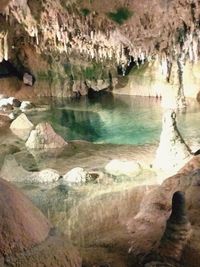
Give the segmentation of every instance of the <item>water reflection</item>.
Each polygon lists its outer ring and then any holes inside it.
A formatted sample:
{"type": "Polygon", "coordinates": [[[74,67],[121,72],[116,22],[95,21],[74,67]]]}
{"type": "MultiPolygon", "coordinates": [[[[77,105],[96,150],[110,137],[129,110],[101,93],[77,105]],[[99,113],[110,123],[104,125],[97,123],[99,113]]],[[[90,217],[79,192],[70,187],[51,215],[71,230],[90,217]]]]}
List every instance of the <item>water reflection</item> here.
{"type": "MultiPolygon", "coordinates": [[[[49,103],[48,101],[49,110],[32,114],[31,118],[35,124],[42,120],[50,122],[53,126],[55,130],[67,140],[85,140],[97,143],[126,144],[133,144],[137,145],[144,144],[154,144],[159,141],[161,129],[161,123],[163,110],[160,104],[160,99],[142,97],[120,96],[115,96],[109,95],[102,95],[101,97],[89,99],[85,98],[69,100],[70,99],[54,99],[49,103]]],[[[199,114],[200,110],[200,106],[197,102],[191,101],[190,102],[185,112],[179,111],[177,115],[178,125],[185,139],[198,138],[198,126],[200,122],[200,118],[199,114]]]]}

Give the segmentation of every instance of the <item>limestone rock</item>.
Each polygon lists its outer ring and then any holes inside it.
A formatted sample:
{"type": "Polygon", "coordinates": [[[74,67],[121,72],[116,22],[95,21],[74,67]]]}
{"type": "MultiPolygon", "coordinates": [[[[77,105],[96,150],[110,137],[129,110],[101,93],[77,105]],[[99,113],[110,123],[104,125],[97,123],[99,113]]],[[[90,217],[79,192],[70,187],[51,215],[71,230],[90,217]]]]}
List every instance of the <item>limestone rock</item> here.
{"type": "Polygon", "coordinates": [[[36,181],[40,183],[53,183],[58,181],[60,177],[60,175],[56,170],[50,169],[45,169],[41,171],[37,174],[33,176],[37,177],[38,178],[34,181],[36,181]]]}
{"type": "Polygon", "coordinates": [[[29,199],[22,194],[19,190],[9,183],[0,178],[0,257],[0,265],[3,267],[8,265],[11,266],[28,267],[41,266],[55,266],[59,267],[63,266],[68,267],[81,267],[82,265],[80,256],[77,250],[71,245],[69,243],[65,236],[59,234],[44,216],[39,209],[34,206],[29,199]]]}
{"type": "Polygon", "coordinates": [[[75,95],[78,96],[83,96],[87,95],[88,89],[85,83],[86,82],[81,81],[77,80],[79,81],[74,81],[72,88],[73,93],[77,94],[75,95]]]}
{"type": "Polygon", "coordinates": [[[25,85],[33,86],[33,76],[27,73],[25,73],[23,77],[23,81],[25,85]]]}
{"type": "Polygon", "coordinates": [[[63,181],[69,184],[70,185],[75,184],[80,185],[86,183],[89,177],[89,175],[83,168],[77,167],[75,168],[74,168],[68,172],[63,176],[63,181]]]}
{"type": "Polygon", "coordinates": [[[187,217],[186,210],[185,200],[185,196],[183,192],[178,191],[173,194],[172,203],[172,211],[170,216],[167,221],[165,230],[158,247],[154,252],[150,253],[145,257],[144,262],[146,262],[143,267],[155,267],[159,266],[164,267],[168,267],[166,266],[172,267],[179,266],[178,263],[180,262],[182,254],[186,245],[188,241],[191,236],[191,225],[187,217]]]}
{"type": "Polygon", "coordinates": [[[162,133],[161,133],[159,146],[156,153],[156,158],[154,164],[155,169],[160,169],[164,171],[169,172],[177,171],[190,159],[191,153],[191,152],[189,148],[184,141],[177,127],[176,122],[176,113],[170,110],[165,113],[163,117],[162,129],[162,133]]]}
{"type": "Polygon", "coordinates": [[[110,82],[107,78],[106,80],[98,79],[97,81],[93,80],[87,80],[86,82],[87,86],[95,91],[99,91],[107,89],[110,87],[110,82]]]}
{"type": "Polygon", "coordinates": [[[32,247],[45,240],[49,233],[51,225],[48,221],[38,209],[34,207],[30,200],[28,199],[12,185],[2,179],[0,179],[0,239],[0,256],[5,256],[12,253],[21,252],[32,247]]]}
{"type": "Polygon", "coordinates": [[[26,143],[26,146],[31,149],[49,149],[64,148],[67,144],[64,139],[57,134],[55,132],[52,127],[49,123],[41,123],[36,126],[35,130],[32,130],[28,139],[26,143]]]}
{"type": "Polygon", "coordinates": [[[133,160],[131,161],[126,160],[122,160],[114,159],[115,160],[111,160],[105,167],[105,171],[110,174],[114,176],[121,176],[136,177],[141,171],[141,167],[139,163],[133,160]]]}
{"type": "Polygon", "coordinates": [[[34,126],[33,125],[28,119],[26,115],[23,113],[22,113],[11,123],[10,128],[14,134],[18,136],[20,138],[24,140],[27,140],[28,136],[29,138],[30,133],[34,126]]]}
{"type": "Polygon", "coordinates": [[[22,111],[25,111],[34,107],[34,105],[29,101],[22,101],[20,108],[22,111]]]}
{"type": "Polygon", "coordinates": [[[191,235],[191,226],[186,213],[185,197],[183,192],[178,191],[174,193],[172,201],[172,211],[170,216],[167,222],[165,231],[160,243],[157,253],[161,256],[178,262],[181,258],[183,250],[189,239],[191,235]]]}

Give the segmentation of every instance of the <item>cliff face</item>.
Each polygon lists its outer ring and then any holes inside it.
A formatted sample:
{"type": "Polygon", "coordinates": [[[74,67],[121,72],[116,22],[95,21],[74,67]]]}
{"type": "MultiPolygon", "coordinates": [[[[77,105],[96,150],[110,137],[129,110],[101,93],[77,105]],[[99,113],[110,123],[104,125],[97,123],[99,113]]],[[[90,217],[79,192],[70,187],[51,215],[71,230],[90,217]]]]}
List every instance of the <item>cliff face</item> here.
{"type": "MultiPolygon", "coordinates": [[[[127,79],[122,78],[133,69],[139,67],[143,76],[144,70],[141,66],[144,62],[146,67],[156,81],[149,93],[142,84],[141,93],[133,89],[127,93],[148,95],[163,96],[167,87],[173,88],[177,103],[185,105],[185,84],[188,88],[186,71],[190,69],[192,74],[196,77],[199,69],[198,65],[199,43],[199,25],[200,5],[198,0],[154,0],[150,1],[110,0],[108,4],[106,0],[99,1],[79,0],[53,0],[15,0],[11,1],[3,1],[0,7],[1,12],[0,43],[0,61],[9,60],[16,70],[18,78],[22,78],[24,72],[28,72],[35,76],[36,82],[34,88],[37,94],[40,90],[40,95],[56,95],[87,94],[87,89],[96,85],[94,81],[100,81],[101,88],[112,88],[116,89],[124,86],[133,81],[135,86],[134,74],[127,79]]],[[[189,90],[194,97],[198,92],[198,78],[194,78],[189,90]]],[[[23,89],[21,84],[17,83],[15,89],[23,89]]],[[[6,81],[1,79],[4,84],[4,88],[8,87],[6,81]]],[[[141,85],[141,80],[135,83],[141,85]]]]}

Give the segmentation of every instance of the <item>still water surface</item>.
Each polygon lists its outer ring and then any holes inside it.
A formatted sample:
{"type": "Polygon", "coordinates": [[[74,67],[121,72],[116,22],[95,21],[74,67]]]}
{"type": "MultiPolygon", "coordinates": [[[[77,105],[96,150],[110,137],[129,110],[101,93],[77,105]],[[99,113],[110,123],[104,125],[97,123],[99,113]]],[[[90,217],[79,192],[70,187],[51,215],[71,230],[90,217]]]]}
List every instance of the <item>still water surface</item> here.
{"type": "MultiPolygon", "coordinates": [[[[163,110],[160,101],[154,98],[143,97],[117,96],[106,95],[96,99],[90,99],[84,98],[80,100],[54,100],[49,103],[49,107],[46,111],[32,113],[30,117],[34,123],[38,123],[42,121],[47,121],[51,123],[56,131],[67,140],[85,140],[97,143],[126,144],[142,145],[143,144],[153,144],[158,143],[162,125],[162,118],[163,110]]],[[[198,142],[200,142],[200,137],[199,133],[200,127],[200,105],[195,101],[190,101],[186,111],[181,111],[177,113],[178,126],[184,137],[189,140],[194,139],[198,142]]]]}

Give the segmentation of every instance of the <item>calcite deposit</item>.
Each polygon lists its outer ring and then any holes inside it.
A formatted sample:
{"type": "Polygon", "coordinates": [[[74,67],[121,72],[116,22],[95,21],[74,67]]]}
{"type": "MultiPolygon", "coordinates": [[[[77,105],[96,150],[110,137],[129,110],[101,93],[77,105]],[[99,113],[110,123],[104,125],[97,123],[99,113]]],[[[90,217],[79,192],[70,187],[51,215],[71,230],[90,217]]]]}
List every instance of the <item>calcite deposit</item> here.
{"type": "MultiPolygon", "coordinates": [[[[40,0],[27,1],[14,0],[2,2],[1,11],[0,46],[0,61],[9,61],[15,70],[15,74],[20,81],[12,85],[12,90],[16,92],[21,89],[24,95],[27,86],[34,86],[31,95],[65,96],[74,95],[72,91],[80,91],[80,95],[85,95],[90,87],[100,90],[104,88],[112,89],[117,93],[126,93],[135,95],[156,96],[161,96],[165,98],[165,105],[172,101],[176,106],[182,107],[186,105],[186,96],[196,97],[199,91],[198,75],[199,69],[199,2],[195,0],[168,1],[156,0],[150,2],[144,1],[121,1],[111,0],[108,5],[106,0],[101,1],[95,0],[91,2],[85,0],[80,2],[72,1],[49,0],[45,1],[40,0]],[[123,77],[130,74],[127,80],[123,77]],[[135,80],[134,73],[138,73],[135,80]],[[148,71],[149,75],[145,76],[148,71]]],[[[8,88],[8,79],[0,82],[8,88]]]]}
{"type": "Polygon", "coordinates": [[[154,164],[155,169],[160,169],[168,173],[168,174],[172,174],[179,170],[180,168],[184,166],[186,162],[190,159],[191,155],[191,151],[190,149],[183,139],[177,127],[176,120],[176,114],[173,110],[169,110],[165,112],[163,116],[162,129],[159,146],[156,153],[156,158],[154,164]]]}

